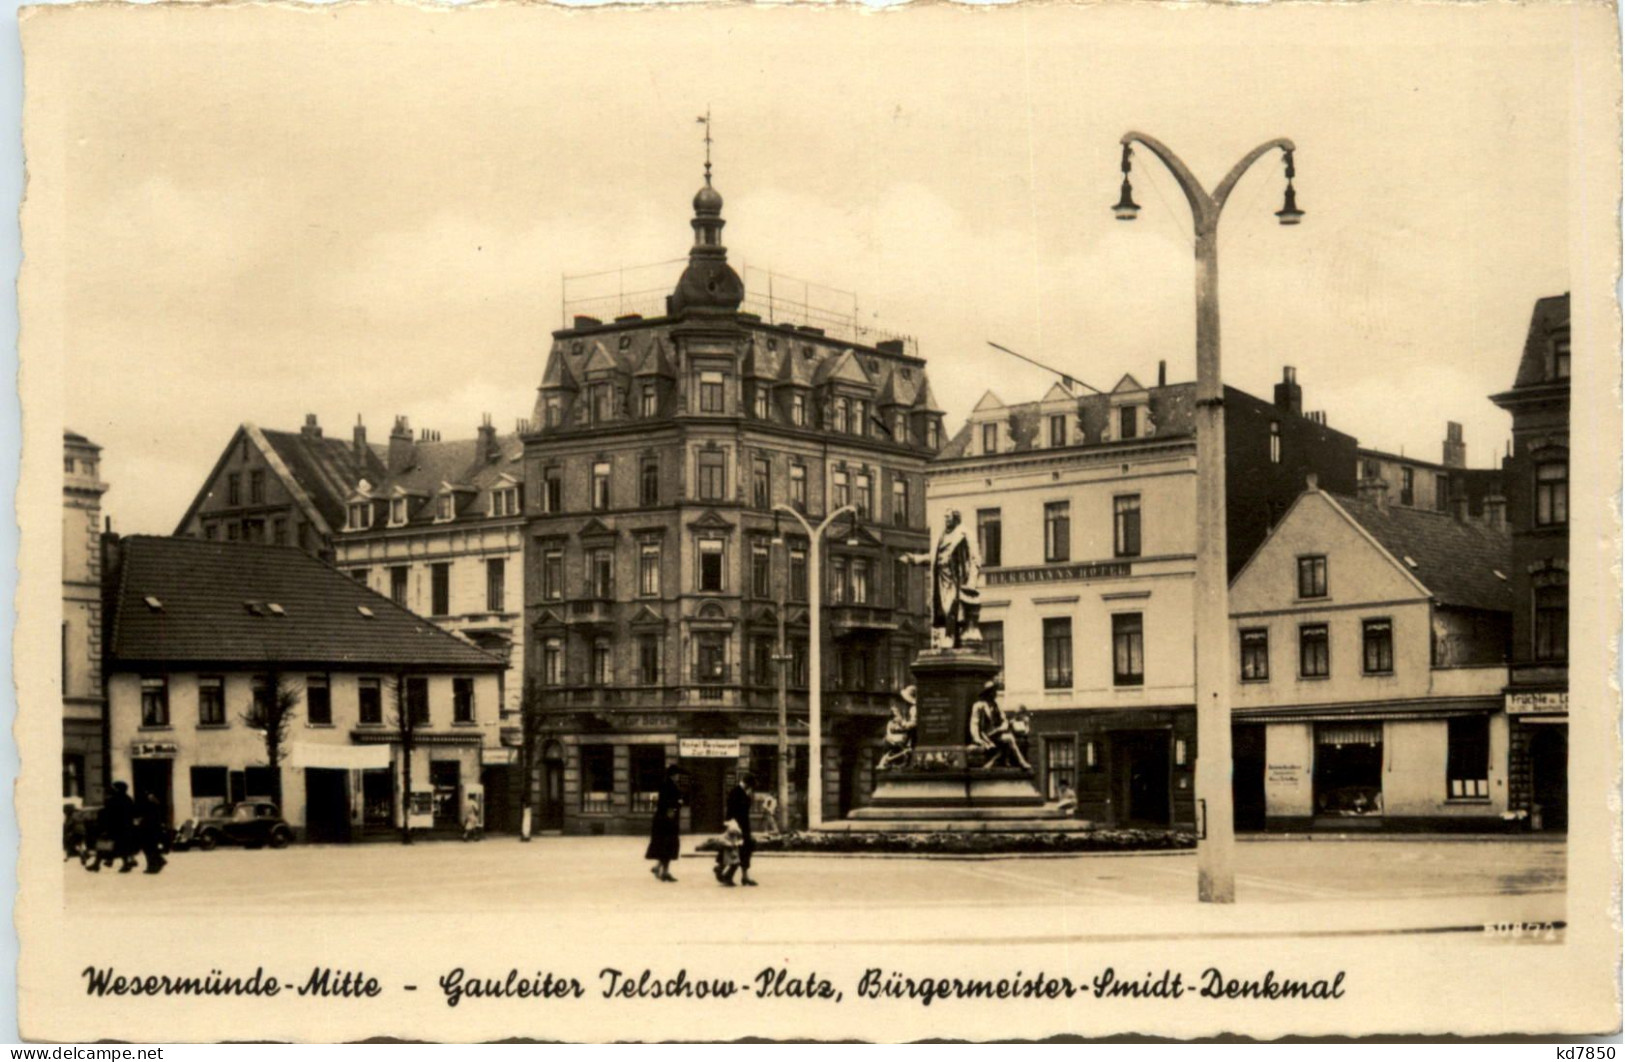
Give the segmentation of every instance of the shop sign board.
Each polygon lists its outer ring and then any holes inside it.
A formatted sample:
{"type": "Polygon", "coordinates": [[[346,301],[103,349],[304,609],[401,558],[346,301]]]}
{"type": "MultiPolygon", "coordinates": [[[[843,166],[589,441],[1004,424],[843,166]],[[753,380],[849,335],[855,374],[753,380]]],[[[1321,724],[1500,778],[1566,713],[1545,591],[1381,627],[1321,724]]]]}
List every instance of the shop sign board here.
{"type": "Polygon", "coordinates": [[[1531,692],[1507,693],[1506,698],[1506,712],[1509,716],[1547,714],[1568,714],[1568,691],[1539,691],[1531,692]]]}
{"type": "Polygon", "coordinates": [[[135,759],[160,758],[175,758],[178,753],[178,747],[176,743],[155,741],[136,741],[131,744],[131,757],[135,759]]]}
{"type": "Polygon", "coordinates": [[[687,759],[707,759],[712,758],[737,759],[740,754],[740,741],[736,738],[729,739],[711,738],[679,738],[679,757],[687,759]]]}

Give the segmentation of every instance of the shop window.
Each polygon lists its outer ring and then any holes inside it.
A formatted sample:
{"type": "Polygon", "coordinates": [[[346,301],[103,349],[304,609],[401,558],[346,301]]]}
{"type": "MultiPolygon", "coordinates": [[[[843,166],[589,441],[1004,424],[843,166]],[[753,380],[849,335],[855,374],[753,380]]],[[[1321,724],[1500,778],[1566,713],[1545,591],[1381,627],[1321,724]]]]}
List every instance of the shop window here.
{"type": "Polygon", "coordinates": [[[1044,682],[1045,688],[1058,689],[1070,688],[1072,684],[1072,625],[1069,617],[1043,619],[1044,682]]]}
{"type": "Polygon", "coordinates": [[[167,679],[163,677],[149,677],[141,679],[141,726],[146,727],[166,727],[170,724],[167,679]]]}
{"type": "Polygon", "coordinates": [[[1447,770],[1448,793],[1449,799],[1483,799],[1489,796],[1488,780],[1489,760],[1489,720],[1485,714],[1448,719],[1447,770]]]}
{"type": "Polygon", "coordinates": [[[1060,799],[1062,786],[1076,791],[1077,746],[1076,738],[1071,736],[1054,736],[1044,738],[1046,799],[1053,801],[1060,799]]]}
{"type": "Polygon", "coordinates": [[[1363,669],[1365,674],[1389,674],[1393,672],[1393,642],[1391,621],[1385,619],[1363,620],[1363,669]]]}
{"type": "Polygon", "coordinates": [[[1300,676],[1304,678],[1322,678],[1329,677],[1329,639],[1327,626],[1323,624],[1300,626],[1300,676]]]}
{"type": "Polygon", "coordinates": [[[1264,629],[1246,629],[1240,633],[1241,651],[1241,676],[1243,681],[1267,681],[1269,677],[1269,664],[1268,631],[1264,629]]]}
{"type": "Polygon", "coordinates": [[[308,722],[312,725],[327,726],[332,724],[331,693],[328,677],[324,675],[311,675],[306,677],[306,710],[308,722]]]}
{"type": "Polygon", "coordinates": [[[201,801],[226,801],[229,795],[228,782],[229,773],[227,768],[222,766],[192,766],[190,770],[190,789],[194,803],[201,801]]]}
{"type": "Polygon", "coordinates": [[[264,766],[249,766],[243,772],[245,794],[246,798],[275,799],[279,796],[277,791],[279,770],[264,766]]]}
{"type": "Polygon", "coordinates": [[[364,677],[358,682],[358,722],[364,725],[377,725],[382,723],[382,710],[381,679],[364,677]]]}
{"type": "Polygon", "coordinates": [[[656,809],[665,770],[665,749],[658,745],[633,745],[630,751],[631,810],[635,813],[652,814],[656,809]]]}
{"type": "Polygon", "coordinates": [[[1113,677],[1115,686],[1139,686],[1144,684],[1144,661],[1143,618],[1141,613],[1119,613],[1112,615],[1113,645],[1113,677]]]}
{"type": "Polygon", "coordinates": [[[614,787],[614,751],[611,745],[587,745],[580,748],[581,770],[581,811],[588,814],[605,814],[611,812],[614,787]]]}
{"type": "Polygon", "coordinates": [[[1298,598],[1322,598],[1327,596],[1327,560],[1324,554],[1298,557],[1298,598]]]}

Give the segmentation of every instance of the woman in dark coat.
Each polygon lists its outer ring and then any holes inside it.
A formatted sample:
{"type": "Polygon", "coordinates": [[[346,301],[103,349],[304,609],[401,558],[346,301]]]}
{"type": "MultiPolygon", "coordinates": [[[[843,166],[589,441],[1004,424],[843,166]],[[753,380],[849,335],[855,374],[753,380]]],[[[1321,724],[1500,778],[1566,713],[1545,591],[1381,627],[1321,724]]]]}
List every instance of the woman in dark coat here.
{"type": "Polygon", "coordinates": [[[680,808],[684,802],[679,783],[681,768],[673,763],[668,767],[667,774],[661,785],[645,858],[656,862],[650,872],[661,882],[674,882],[678,880],[669,873],[669,864],[678,858],[680,853],[680,808]]]}

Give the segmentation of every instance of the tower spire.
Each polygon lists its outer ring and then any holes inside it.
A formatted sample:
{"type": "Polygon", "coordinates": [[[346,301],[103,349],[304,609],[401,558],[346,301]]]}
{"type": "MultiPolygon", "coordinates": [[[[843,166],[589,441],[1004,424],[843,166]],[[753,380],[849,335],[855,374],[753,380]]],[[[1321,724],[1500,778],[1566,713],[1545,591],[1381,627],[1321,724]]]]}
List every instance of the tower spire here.
{"type": "Polygon", "coordinates": [[[743,283],[728,264],[721,236],[725,223],[722,217],[723,198],[712,185],[711,136],[712,119],[709,106],[707,112],[695,120],[705,126],[705,183],[693,198],[694,215],[690,223],[695,233],[695,241],[690,250],[688,265],[679,281],[677,289],[668,300],[668,312],[677,313],[690,308],[732,311],[737,309],[744,297],[743,283]]]}
{"type": "Polygon", "coordinates": [[[705,134],[704,138],[705,152],[704,174],[706,185],[710,187],[712,166],[711,157],[711,146],[712,142],[711,129],[711,111],[709,105],[706,114],[697,118],[698,123],[705,126],[705,134]]]}

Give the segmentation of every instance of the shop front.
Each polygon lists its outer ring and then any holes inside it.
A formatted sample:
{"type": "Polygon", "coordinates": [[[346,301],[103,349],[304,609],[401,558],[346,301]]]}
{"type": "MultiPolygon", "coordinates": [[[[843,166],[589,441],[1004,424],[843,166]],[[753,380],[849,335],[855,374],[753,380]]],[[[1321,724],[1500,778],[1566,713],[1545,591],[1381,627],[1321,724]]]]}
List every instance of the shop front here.
{"type": "Polygon", "coordinates": [[[1046,800],[1059,800],[1067,786],[1076,794],[1079,817],[1104,825],[1128,828],[1181,828],[1194,826],[1195,714],[1191,706],[1116,710],[1048,710],[1033,713],[1033,746],[1026,751],[1046,800]]]}
{"type": "Polygon", "coordinates": [[[1568,793],[1568,693],[1566,689],[1508,691],[1505,702],[1507,715],[1511,722],[1511,809],[1531,830],[1561,832],[1567,829],[1568,793]]]}

